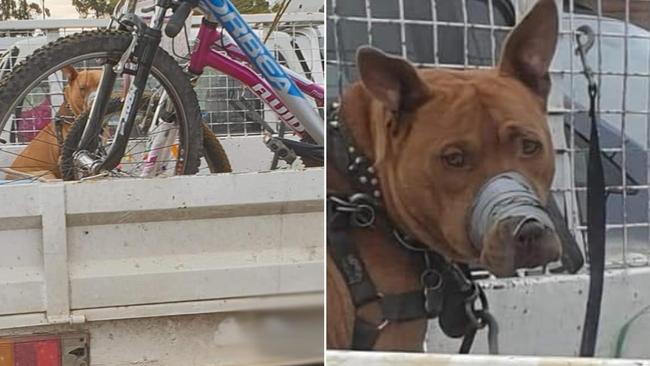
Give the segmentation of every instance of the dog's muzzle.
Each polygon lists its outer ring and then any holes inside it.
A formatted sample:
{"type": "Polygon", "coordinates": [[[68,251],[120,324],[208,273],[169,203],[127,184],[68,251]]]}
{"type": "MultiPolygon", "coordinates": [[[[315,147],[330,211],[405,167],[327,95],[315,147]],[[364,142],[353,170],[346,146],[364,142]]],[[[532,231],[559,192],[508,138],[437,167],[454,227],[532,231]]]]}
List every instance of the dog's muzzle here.
{"type": "Polygon", "coordinates": [[[513,233],[514,237],[525,224],[534,221],[549,229],[554,230],[554,226],[539,199],[527,179],[522,175],[516,172],[507,172],[493,177],[482,186],[475,199],[471,212],[469,226],[470,239],[475,249],[482,250],[483,240],[489,229],[506,219],[518,219],[513,233]]]}

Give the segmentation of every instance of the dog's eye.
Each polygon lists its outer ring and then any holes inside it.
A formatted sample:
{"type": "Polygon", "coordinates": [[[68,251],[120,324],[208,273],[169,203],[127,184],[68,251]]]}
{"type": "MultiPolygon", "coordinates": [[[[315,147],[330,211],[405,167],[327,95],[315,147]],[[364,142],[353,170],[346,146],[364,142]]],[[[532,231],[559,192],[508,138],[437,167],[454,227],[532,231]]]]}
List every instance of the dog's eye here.
{"type": "Polygon", "coordinates": [[[522,152],[526,155],[533,155],[537,153],[541,150],[542,146],[543,145],[539,142],[534,140],[528,139],[523,139],[522,142],[522,152]]]}
{"type": "Polygon", "coordinates": [[[455,168],[461,168],[466,164],[464,152],[460,151],[452,151],[454,152],[449,152],[442,155],[442,159],[445,164],[446,165],[455,168]]]}

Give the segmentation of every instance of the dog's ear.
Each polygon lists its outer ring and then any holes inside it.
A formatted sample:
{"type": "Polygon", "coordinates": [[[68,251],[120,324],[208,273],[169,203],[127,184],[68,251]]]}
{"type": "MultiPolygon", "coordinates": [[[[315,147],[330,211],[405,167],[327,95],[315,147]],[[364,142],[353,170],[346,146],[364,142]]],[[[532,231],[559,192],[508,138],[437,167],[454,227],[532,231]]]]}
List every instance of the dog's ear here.
{"type": "Polygon", "coordinates": [[[418,75],[416,69],[407,61],[401,58],[390,56],[375,48],[366,46],[359,49],[357,53],[357,64],[363,84],[373,97],[381,101],[390,111],[395,113],[412,111],[426,101],[430,94],[429,89],[418,75]]]}
{"type": "Polygon", "coordinates": [[[71,81],[75,79],[78,75],[78,73],[76,69],[71,65],[65,65],[61,70],[64,76],[69,81],[71,81]]]}
{"type": "Polygon", "coordinates": [[[499,66],[499,70],[502,74],[517,78],[543,99],[546,100],[551,87],[548,70],[556,48],[558,33],[558,11],[554,0],[539,0],[532,9],[508,36],[503,49],[499,66]]]}

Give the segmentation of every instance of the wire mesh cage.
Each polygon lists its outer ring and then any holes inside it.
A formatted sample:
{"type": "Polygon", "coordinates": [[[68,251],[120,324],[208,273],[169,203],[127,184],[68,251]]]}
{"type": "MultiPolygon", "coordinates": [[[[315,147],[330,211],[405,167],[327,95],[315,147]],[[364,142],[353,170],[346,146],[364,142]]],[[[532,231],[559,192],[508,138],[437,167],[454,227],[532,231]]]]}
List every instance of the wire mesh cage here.
{"type": "MultiPolygon", "coordinates": [[[[204,113],[204,117],[215,133],[221,136],[244,136],[261,134],[260,119],[272,126],[277,131],[280,121],[273,111],[260,100],[257,96],[238,81],[213,70],[206,70],[199,80],[196,90],[204,113]]],[[[323,23],[298,20],[280,23],[275,31],[267,35],[265,27],[269,24],[260,24],[257,30],[258,36],[266,40],[266,46],[271,50],[282,65],[321,85],[324,83],[324,59],[323,55],[324,41],[324,30],[323,23]]]]}
{"type": "MultiPolygon", "coordinates": [[[[560,16],[560,37],[551,69],[552,89],[548,105],[549,121],[556,151],[556,174],[553,191],[576,238],[584,245],[586,237],[586,162],[589,143],[588,94],[582,66],[576,53],[576,29],[584,24],[590,26],[596,34],[596,42],[586,57],[600,84],[600,94],[597,107],[607,190],[607,262],[609,268],[650,265],[649,195],[650,169],[648,171],[650,131],[648,124],[650,117],[650,2],[619,0],[557,0],[560,16]]],[[[336,100],[344,88],[358,78],[354,59],[357,48],[363,45],[372,45],[389,53],[407,58],[417,66],[471,69],[492,67],[498,64],[500,52],[509,31],[534,4],[533,0],[327,0],[327,73],[328,103],[336,100]]]]}

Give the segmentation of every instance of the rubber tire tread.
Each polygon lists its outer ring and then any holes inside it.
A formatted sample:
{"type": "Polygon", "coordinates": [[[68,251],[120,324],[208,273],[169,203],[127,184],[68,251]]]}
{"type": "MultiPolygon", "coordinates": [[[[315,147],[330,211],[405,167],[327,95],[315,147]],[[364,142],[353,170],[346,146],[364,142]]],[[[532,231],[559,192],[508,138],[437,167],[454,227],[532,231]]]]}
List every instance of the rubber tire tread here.
{"type": "Polygon", "coordinates": [[[212,173],[228,173],[233,171],[226,153],[221,143],[207,124],[203,121],[202,125],[203,131],[203,148],[206,161],[212,173]]]}

